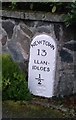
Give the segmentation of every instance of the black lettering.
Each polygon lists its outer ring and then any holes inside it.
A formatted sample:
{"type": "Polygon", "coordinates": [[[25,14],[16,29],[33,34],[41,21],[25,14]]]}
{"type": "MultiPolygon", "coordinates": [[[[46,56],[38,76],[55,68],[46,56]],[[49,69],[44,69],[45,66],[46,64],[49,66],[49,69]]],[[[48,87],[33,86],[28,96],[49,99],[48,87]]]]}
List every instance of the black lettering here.
{"type": "Polygon", "coordinates": [[[39,70],[39,66],[37,66],[37,70],[39,70]]]}
{"type": "Polygon", "coordinates": [[[32,66],[33,71],[34,70],[38,70],[48,72],[50,71],[50,68],[48,67],[41,67],[43,66],[39,67],[41,66],[34,66],[36,65],[32,66]]]}
{"type": "Polygon", "coordinates": [[[31,68],[36,70],[36,66],[31,66],[33,67],[31,68]]]}
{"type": "Polygon", "coordinates": [[[42,44],[42,41],[37,41],[38,44],[42,44]]]}
{"type": "Polygon", "coordinates": [[[47,65],[50,64],[46,61],[34,60],[34,63],[37,64],[47,65]]]}
{"type": "Polygon", "coordinates": [[[32,44],[31,43],[32,48],[34,46],[37,46],[36,41],[32,44]]]}
{"type": "Polygon", "coordinates": [[[44,67],[44,71],[46,71],[46,67],[44,67]]]}
{"type": "Polygon", "coordinates": [[[31,44],[32,47],[35,45],[31,44]]]}
{"type": "Polygon", "coordinates": [[[55,49],[53,45],[52,44],[53,51],[55,49]]]}
{"type": "Polygon", "coordinates": [[[38,49],[38,50],[37,53],[38,51],[37,55],[40,55],[40,49],[38,49]]]}
{"type": "Polygon", "coordinates": [[[37,55],[46,56],[47,54],[46,50],[42,50],[38,49],[37,51],[37,55]]]}
{"type": "Polygon", "coordinates": [[[45,45],[45,40],[43,40],[43,45],[45,45]]]}
{"type": "Polygon", "coordinates": [[[47,54],[46,50],[42,50],[42,51],[41,55],[44,56],[48,55],[47,54]]]}
{"type": "Polygon", "coordinates": [[[46,45],[47,47],[49,42],[47,41],[46,41],[46,45]]]}
{"type": "Polygon", "coordinates": [[[47,61],[43,61],[45,62],[43,63],[47,65],[47,61]]]}
{"type": "Polygon", "coordinates": [[[48,43],[48,46],[52,47],[50,45],[52,44],[48,43]]]}
{"type": "Polygon", "coordinates": [[[47,69],[47,72],[51,71],[50,70],[49,66],[47,69]]]}
{"type": "MultiPolygon", "coordinates": [[[[43,40],[41,41],[36,41],[32,44],[30,45],[33,47],[41,44],[44,45],[45,45],[53,49],[54,51],[55,48],[53,44],[50,44],[50,42],[43,40]]],[[[39,49],[38,48],[38,50],[39,50],[39,49]]]]}
{"type": "Polygon", "coordinates": [[[52,45],[50,44],[51,49],[52,47],[52,45]]]}
{"type": "Polygon", "coordinates": [[[36,60],[34,60],[35,65],[36,64],[36,60]]]}
{"type": "Polygon", "coordinates": [[[43,69],[43,67],[40,67],[41,72],[43,69]]]}

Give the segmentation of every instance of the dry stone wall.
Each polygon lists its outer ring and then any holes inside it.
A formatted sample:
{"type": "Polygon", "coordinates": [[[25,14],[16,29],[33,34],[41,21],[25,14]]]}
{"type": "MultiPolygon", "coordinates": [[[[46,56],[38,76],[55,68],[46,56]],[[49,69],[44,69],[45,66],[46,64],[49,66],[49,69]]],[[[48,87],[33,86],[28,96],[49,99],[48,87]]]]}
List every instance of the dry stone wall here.
{"type": "Polygon", "coordinates": [[[55,40],[57,43],[58,52],[57,53],[57,62],[56,75],[55,92],[55,96],[65,96],[73,94],[76,94],[76,82],[75,75],[76,59],[75,54],[76,56],[76,28],[66,28],[63,22],[63,17],[61,16],[58,17],[58,15],[54,16],[49,15],[46,13],[47,14],[40,13],[37,17],[37,13],[25,13],[19,12],[15,13],[11,12],[3,11],[2,17],[0,20],[0,43],[2,46],[2,54],[9,54],[11,55],[13,60],[19,63],[20,66],[23,71],[26,72],[28,71],[29,53],[30,48],[30,44],[33,36],[39,33],[46,33],[52,36],[55,40]]]}

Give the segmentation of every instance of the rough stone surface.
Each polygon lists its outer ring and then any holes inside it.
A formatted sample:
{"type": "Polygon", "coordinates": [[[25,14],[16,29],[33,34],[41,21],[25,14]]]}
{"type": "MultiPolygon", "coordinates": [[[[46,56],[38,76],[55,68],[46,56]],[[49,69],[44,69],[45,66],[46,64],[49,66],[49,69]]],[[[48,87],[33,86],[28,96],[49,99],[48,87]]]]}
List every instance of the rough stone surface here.
{"type": "Polygon", "coordinates": [[[70,53],[64,49],[61,49],[60,54],[62,63],[63,62],[65,62],[69,63],[73,62],[73,56],[70,54],[72,53],[70,53]]]}
{"type": "Polygon", "coordinates": [[[7,39],[7,35],[6,31],[2,28],[0,26],[0,40],[3,46],[6,44],[7,39]]]}
{"type": "Polygon", "coordinates": [[[32,37],[33,35],[32,31],[30,30],[26,24],[22,23],[18,24],[20,25],[20,27],[24,32],[25,34],[26,32],[26,37],[28,34],[28,37],[32,37]]]}
{"type": "Polygon", "coordinates": [[[64,47],[69,49],[73,51],[76,51],[76,41],[72,40],[70,41],[65,43],[64,46],[64,47]]]}
{"type": "Polygon", "coordinates": [[[59,79],[60,82],[58,88],[60,92],[59,91],[59,95],[66,96],[71,94],[69,93],[73,93],[74,86],[72,85],[74,85],[72,81],[74,80],[74,76],[72,74],[68,73],[68,75],[65,71],[65,73],[62,73],[61,77],[59,79]]]}
{"type": "Polygon", "coordinates": [[[53,18],[51,21],[49,14],[45,15],[40,13],[41,14],[28,13],[22,14],[24,13],[18,13],[16,17],[16,12],[13,13],[9,12],[9,15],[6,11],[4,14],[3,12],[4,18],[6,15],[6,19],[3,19],[2,21],[2,25],[0,28],[0,40],[2,44],[2,50],[3,54],[6,53],[10,54],[12,57],[14,61],[18,62],[23,71],[26,72],[28,71],[28,65],[30,45],[32,38],[35,35],[39,33],[43,33],[44,32],[52,36],[55,40],[57,44],[58,49],[57,52],[57,56],[56,75],[56,79],[54,87],[55,88],[54,90],[55,96],[67,96],[72,94],[76,94],[76,81],[75,77],[76,63],[76,43],[74,38],[76,38],[75,32],[76,30],[71,28],[65,28],[64,24],[60,23],[56,21],[56,23],[55,24],[54,19],[55,21],[57,16],[53,16],[53,18]],[[18,19],[11,19],[13,18],[17,18],[18,19]],[[8,16],[11,18],[10,20],[8,17],[8,16]],[[25,21],[23,19],[24,17],[25,21]],[[42,20],[39,19],[43,18],[42,19],[42,20]],[[40,17],[42,18],[37,18],[40,17]],[[34,19],[33,17],[34,15],[34,19]],[[13,17],[10,17],[11,16],[13,17]],[[52,22],[49,22],[50,21],[52,22]]]}
{"type": "Polygon", "coordinates": [[[7,33],[8,34],[8,38],[11,39],[13,32],[14,25],[13,21],[9,20],[5,20],[7,21],[2,21],[2,26],[7,33]]]}
{"type": "Polygon", "coordinates": [[[59,22],[63,22],[63,15],[54,15],[49,12],[46,13],[42,12],[24,12],[10,11],[2,10],[2,14],[0,14],[0,16],[8,17],[15,18],[23,19],[30,20],[41,20],[46,21],[59,22]]]}

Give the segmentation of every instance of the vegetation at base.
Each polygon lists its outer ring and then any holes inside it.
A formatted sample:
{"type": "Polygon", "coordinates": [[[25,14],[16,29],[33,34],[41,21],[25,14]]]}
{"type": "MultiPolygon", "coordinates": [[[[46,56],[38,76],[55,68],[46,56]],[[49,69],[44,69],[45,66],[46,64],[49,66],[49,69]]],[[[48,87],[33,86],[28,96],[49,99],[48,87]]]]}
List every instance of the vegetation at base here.
{"type": "Polygon", "coordinates": [[[6,119],[7,116],[11,118],[13,117],[14,118],[65,118],[65,119],[66,120],[66,118],[68,118],[70,118],[68,119],[73,118],[71,119],[76,118],[76,96],[68,96],[70,97],[66,97],[61,99],[59,98],[60,99],[55,98],[49,99],[46,98],[46,99],[39,97],[35,97],[30,101],[9,101],[11,100],[3,101],[2,103],[3,109],[2,114],[3,112],[3,117],[5,117],[6,119]]]}
{"type": "Polygon", "coordinates": [[[2,89],[2,57],[0,55],[0,93],[2,89]]]}
{"type": "Polygon", "coordinates": [[[2,107],[3,105],[3,110],[2,114],[3,112],[3,117],[7,117],[8,116],[9,118],[9,115],[11,119],[12,117],[15,118],[13,117],[18,118],[63,118],[64,116],[62,112],[61,111],[46,107],[39,105],[28,103],[27,102],[23,104],[19,104],[21,103],[18,101],[17,102],[11,101],[4,101],[2,107]]]}
{"type": "Polygon", "coordinates": [[[29,91],[27,86],[29,85],[27,85],[26,76],[24,74],[19,68],[17,63],[13,62],[12,58],[8,55],[3,55],[2,58],[2,99],[5,100],[31,100],[32,98],[32,97],[29,91]]]}
{"type": "Polygon", "coordinates": [[[52,0],[52,2],[47,1],[48,2],[13,2],[15,1],[5,3],[4,1],[2,4],[2,8],[4,9],[15,10],[19,10],[22,11],[20,10],[28,11],[26,10],[39,11],[44,11],[49,12],[53,14],[57,13],[58,14],[64,14],[64,20],[66,27],[73,25],[76,25],[76,1],[74,2],[53,2],[54,1],[52,0]]]}

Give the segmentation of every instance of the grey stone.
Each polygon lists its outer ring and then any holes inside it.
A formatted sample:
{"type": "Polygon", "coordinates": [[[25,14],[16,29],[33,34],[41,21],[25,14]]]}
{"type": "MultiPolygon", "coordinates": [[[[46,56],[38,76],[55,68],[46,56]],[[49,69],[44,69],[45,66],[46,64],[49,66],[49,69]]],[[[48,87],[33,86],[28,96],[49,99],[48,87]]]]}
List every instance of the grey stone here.
{"type": "Polygon", "coordinates": [[[10,51],[13,56],[13,58],[15,61],[24,62],[27,58],[28,60],[28,56],[29,50],[30,40],[27,34],[22,31],[19,25],[16,25],[14,29],[13,35],[11,41],[8,42],[8,47],[10,51]]]}
{"type": "Polygon", "coordinates": [[[54,23],[54,29],[56,38],[59,42],[59,47],[60,45],[63,46],[63,40],[64,42],[63,37],[63,28],[61,24],[56,23],[55,25],[54,23]]]}
{"type": "Polygon", "coordinates": [[[0,14],[1,16],[10,17],[11,15],[11,11],[2,10],[2,12],[1,10],[2,14],[0,14]]]}
{"type": "Polygon", "coordinates": [[[23,14],[23,12],[12,11],[10,17],[15,18],[20,18],[20,19],[24,17],[23,14]]]}
{"type": "Polygon", "coordinates": [[[76,51],[74,51],[73,57],[74,63],[75,66],[76,64],[76,51]]]}
{"type": "Polygon", "coordinates": [[[7,34],[5,30],[1,27],[0,28],[0,40],[3,46],[6,44],[7,40],[7,34]]]}
{"type": "MultiPolygon", "coordinates": [[[[74,82],[73,93],[74,95],[76,92],[76,80],[74,80],[74,82]]],[[[76,78],[76,77],[75,76],[75,78],[76,78]]]]}
{"type": "Polygon", "coordinates": [[[12,38],[12,41],[16,42],[14,43],[18,42],[21,46],[25,52],[26,53],[28,53],[30,48],[30,43],[31,39],[28,34],[23,31],[18,24],[17,26],[15,26],[12,38]]]}
{"type": "Polygon", "coordinates": [[[24,59],[23,56],[18,45],[16,44],[18,43],[10,42],[12,41],[8,42],[8,48],[12,56],[13,60],[17,62],[21,62],[22,61],[23,63],[24,59]]]}
{"type": "Polygon", "coordinates": [[[70,41],[65,43],[63,47],[67,48],[73,51],[76,51],[76,41],[72,40],[70,41]]]}
{"type": "Polygon", "coordinates": [[[36,27],[47,26],[51,25],[50,24],[49,22],[39,21],[38,23],[37,21],[36,27]]]}
{"type": "Polygon", "coordinates": [[[73,84],[73,80],[74,80],[73,76],[70,75],[72,74],[63,74],[60,78],[59,85],[58,86],[58,90],[59,88],[58,92],[60,96],[67,96],[73,94],[73,88],[74,88],[73,84]]]}
{"type": "Polygon", "coordinates": [[[7,41],[7,47],[9,52],[8,52],[12,57],[14,61],[19,63],[19,65],[24,72],[27,71],[28,67],[27,69],[28,58],[30,47],[30,40],[31,42],[29,33],[30,31],[31,34],[30,30],[30,28],[28,33],[27,30],[28,32],[28,28],[26,26],[26,31],[25,31],[21,28],[19,24],[17,26],[16,24],[13,30],[13,34],[11,39],[7,41]]]}
{"type": "Polygon", "coordinates": [[[4,54],[8,54],[7,39],[7,34],[5,30],[1,27],[0,28],[0,55],[1,53],[4,54]]]}
{"type": "MultiPolygon", "coordinates": [[[[60,71],[66,70],[74,70],[74,63],[61,62],[61,67],[60,71]]],[[[75,71],[73,71],[73,72],[74,72],[75,71]]]]}
{"type": "Polygon", "coordinates": [[[37,20],[36,22],[34,21],[25,21],[25,23],[30,29],[30,27],[34,27],[37,21],[38,24],[37,20]]]}
{"type": "Polygon", "coordinates": [[[33,34],[29,27],[26,27],[28,26],[23,23],[21,23],[19,24],[21,29],[22,29],[25,34],[31,37],[33,36],[33,34]]]}
{"type": "Polygon", "coordinates": [[[12,18],[24,19],[29,20],[41,20],[55,22],[63,22],[63,15],[54,15],[49,12],[43,13],[45,12],[22,12],[18,11],[20,12],[14,11],[10,11],[2,10],[2,15],[0,15],[1,16],[12,18]]]}
{"type": "Polygon", "coordinates": [[[7,40],[7,36],[3,36],[1,40],[3,47],[5,45],[7,40]]]}
{"type": "MultiPolygon", "coordinates": [[[[23,61],[25,62],[19,62],[19,65],[21,69],[24,73],[28,74],[28,61],[23,61]]],[[[28,78],[27,79],[28,81],[28,78]]]]}
{"type": "Polygon", "coordinates": [[[41,33],[45,32],[46,33],[50,33],[50,29],[48,29],[44,26],[40,26],[42,27],[38,27],[36,31],[37,32],[41,33]]]}
{"type": "Polygon", "coordinates": [[[3,20],[2,22],[2,26],[7,33],[9,39],[11,39],[13,33],[14,23],[13,24],[12,20],[3,20]]]}
{"type": "Polygon", "coordinates": [[[64,49],[61,49],[60,54],[62,63],[63,62],[67,62],[68,63],[73,62],[73,57],[69,52],[64,49]]]}
{"type": "Polygon", "coordinates": [[[74,40],[76,35],[75,36],[76,31],[75,33],[76,29],[76,27],[74,31],[74,28],[68,27],[67,28],[63,26],[63,39],[64,43],[70,41],[70,40],[74,40]]]}
{"type": "Polygon", "coordinates": [[[2,46],[2,54],[9,54],[9,51],[7,45],[3,45],[5,46],[2,46]]]}
{"type": "Polygon", "coordinates": [[[58,24],[54,24],[54,29],[56,37],[58,40],[59,42],[60,38],[59,34],[60,30],[60,25],[58,24]]]}
{"type": "MultiPolygon", "coordinates": [[[[54,31],[54,25],[52,24],[50,24],[46,26],[44,25],[45,26],[40,26],[36,28],[35,27],[34,34],[39,33],[46,33],[50,35],[52,37],[53,37],[54,40],[56,40],[56,38],[54,31]]],[[[57,42],[58,41],[56,41],[56,42],[57,42]]]]}

